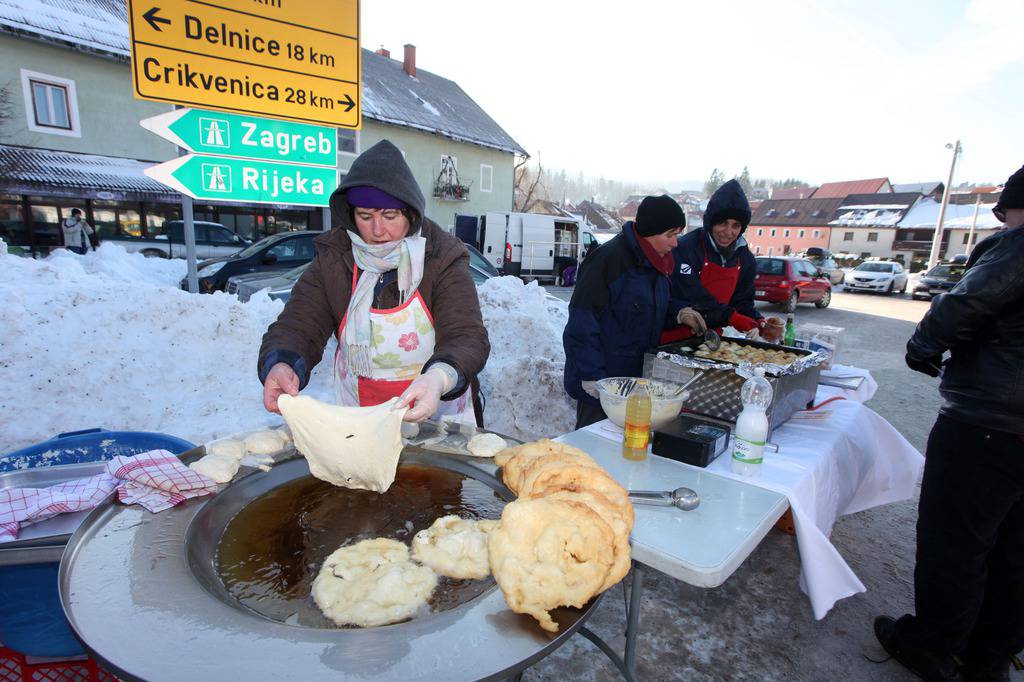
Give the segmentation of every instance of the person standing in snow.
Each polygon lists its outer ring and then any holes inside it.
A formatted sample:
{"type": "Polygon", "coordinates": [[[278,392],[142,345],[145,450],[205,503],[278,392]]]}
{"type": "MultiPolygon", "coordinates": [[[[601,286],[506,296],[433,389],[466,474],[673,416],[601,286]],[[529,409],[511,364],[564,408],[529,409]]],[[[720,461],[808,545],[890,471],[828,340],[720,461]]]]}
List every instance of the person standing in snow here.
{"type": "Polygon", "coordinates": [[[912,671],[928,680],[1009,680],[1010,660],[1024,648],[1024,166],[1009,178],[993,211],[1008,229],[980,242],[970,256],[963,277],[949,292],[935,298],[907,344],[906,363],[912,369],[941,379],[939,390],[945,400],[928,440],[919,504],[914,591],[915,614],[897,619],[882,615],[874,621],[875,635],[889,654],[912,671]],[[964,664],[959,671],[954,656],[964,664]],[[952,353],[944,363],[943,353],[952,353]]]}
{"type": "MultiPolygon", "coordinates": [[[[768,340],[780,340],[783,330],[782,322],[775,318],[765,319],[755,307],[756,262],[743,235],[752,217],[750,205],[739,183],[734,179],[722,185],[711,197],[704,215],[703,228],[682,236],[673,252],[676,264],[672,277],[671,295],[675,299],[687,302],[701,314],[710,327],[720,329],[730,326],[744,333],[757,329],[768,340]]],[[[690,337],[689,328],[666,330],[660,341],[664,344],[690,337]]]]}
{"type": "Polygon", "coordinates": [[[315,239],[316,257],[294,286],[289,302],[263,337],[256,370],[264,387],[264,408],[279,413],[277,401],[282,392],[295,396],[308,382],[313,368],[320,362],[328,336],[335,335],[339,343],[334,362],[335,392],[339,405],[371,407],[399,397],[398,407],[411,406],[404,417],[407,422],[442,416],[470,423],[476,422],[470,388],[486,363],[490,348],[477,293],[468,265],[468,253],[463,243],[424,216],[425,199],[399,148],[384,139],[359,156],[329,202],[336,227],[315,239]]]}
{"type": "Polygon", "coordinates": [[[663,328],[682,326],[701,334],[706,330],[703,319],[680,299],[670,300],[669,276],[674,268],[672,250],[685,226],[685,215],[676,201],[666,195],[645,197],[638,208],[636,220],[625,223],[620,234],[592,251],[579,269],[577,281],[569,305],[569,316],[563,335],[565,354],[564,385],[569,395],[577,401],[577,429],[606,418],[599,401],[596,383],[599,379],[617,376],[641,377],[644,352],[656,346],[663,328]]]}
{"type": "Polygon", "coordinates": [[[91,246],[91,237],[94,233],[93,228],[85,221],[81,210],[74,207],[71,211],[71,216],[62,221],[61,225],[64,247],[82,256],[91,246]]]}

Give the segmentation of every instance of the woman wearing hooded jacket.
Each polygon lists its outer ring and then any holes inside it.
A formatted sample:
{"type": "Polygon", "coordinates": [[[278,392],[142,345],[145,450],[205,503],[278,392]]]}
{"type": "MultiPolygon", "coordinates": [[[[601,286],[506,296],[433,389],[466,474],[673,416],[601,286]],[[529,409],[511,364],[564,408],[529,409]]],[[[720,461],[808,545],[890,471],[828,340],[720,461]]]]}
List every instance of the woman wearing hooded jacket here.
{"type": "MultiPolygon", "coordinates": [[[[671,295],[674,300],[685,301],[702,315],[708,327],[720,329],[730,325],[742,333],[756,329],[768,340],[779,340],[784,326],[775,318],[765,319],[755,307],[756,262],[743,235],[751,219],[750,205],[739,183],[734,178],[721,186],[711,197],[704,215],[703,228],[686,234],[673,251],[676,267],[672,277],[671,295]]],[[[660,342],[667,343],[689,337],[689,328],[682,327],[664,331],[660,342]]]]}
{"type": "Polygon", "coordinates": [[[328,336],[335,335],[339,345],[334,360],[334,382],[338,404],[350,406],[373,406],[398,396],[398,407],[410,406],[404,420],[414,421],[443,416],[473,424],[474,414],[469,387],[484,366],[490,349],[464,244],[424,216],[425,200],[399,149],[384,139],[359,156],[329,202],[336,227],[315,239],[316,257],[292,289],[291,299],[263,337],[257,368],[264,389],[264,405],[269,411],[278,412],[277,398],[284,392],[295,396],[308,382],[312,370],[321,359],[328,336]]]}

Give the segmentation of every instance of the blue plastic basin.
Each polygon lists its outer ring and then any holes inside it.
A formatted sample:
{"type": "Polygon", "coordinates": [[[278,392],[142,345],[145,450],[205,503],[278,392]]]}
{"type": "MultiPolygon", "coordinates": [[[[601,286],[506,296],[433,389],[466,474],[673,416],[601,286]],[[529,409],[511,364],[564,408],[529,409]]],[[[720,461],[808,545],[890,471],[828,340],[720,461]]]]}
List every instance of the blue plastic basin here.
{"type": "MultiPolygon", "coordinates": [[[[0,642],[12,649],[31,656],[63,658],[86,654],[64,617],[58,590],[58,562],[47,563],[0,566],[0,642]]],[[[0,473],[44,466],[56,466],[108,460],[119,455],[129,456],[155,449],[164,449],[178,455],[197,446],[192,443],[168,434],[150,432],[116,431],[97,428],[60,434],[47,441],[0,456],[0,473]]]]}

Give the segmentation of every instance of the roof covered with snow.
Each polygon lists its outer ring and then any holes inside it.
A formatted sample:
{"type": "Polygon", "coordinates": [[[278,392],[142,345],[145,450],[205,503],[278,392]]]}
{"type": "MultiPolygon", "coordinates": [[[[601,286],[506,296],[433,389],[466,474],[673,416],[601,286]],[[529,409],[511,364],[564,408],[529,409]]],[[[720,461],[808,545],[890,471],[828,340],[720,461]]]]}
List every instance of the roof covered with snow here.
{"type": "Polygon", "coordinates": [[[891,191],[891,185],[886,177],[860,180],[823,183],[814,193],[811,198],[844,198],[851,194],[886,192],[891,191]]]}
{"type": "MultiPolygon", "coordinates": [[[[925,198],[908,211],[899,224],[899,228],[936,228],[941,202],[925,198]]],[[[943,224],[945,229],[964,228],[970,228],[974,216],[975,204],[956,204],[950,203],[947,207],[943,224]]],[[[981,203],[978,212],[976,229],[991,229],[1000,228],[1004,225],[995,217],[991,210],[995,203],[981,203]]]]}
{"type": "MultiPolygon", "coordinates": [[[[364,49],[361,58],[363,76],[362,91],[363,116],[380,122],[417,129],[456,140],[521,155],[527,155],[525,150],[505,131],[455,82],[421,69],[412,78],[404,72],[400,62],[364,49]]],[[[126,0],[0,0],[0,31],[22,35],[127,59],[130,53],[126,0]]]]}
{"type": "Polygon", "coordinates": [[[837,210],[834,218],[829,224],[833,226],[852,227],[896,227],[908,210],[923,196],[918,192],[906,192],[904,193],[877,193],[855,194],[847,196],[837,210]]]}
{"type": "Polygon", "coordinates": [[[178,198],[177,194],[144,174],[144,169],[152,166],[154,162],[98,155],[85,154],[8,145],[0,145],[0,167],[5,170],[4,186],[7,191],[30,194],[41,192],[51,194],[55,186],[71,190],[78,190],[95,195],[97,191],[111,193],[127,193],[178,198]]]}
{"type": "Polygon", "coordinates": [[[904,193],[915,192],[924,195],[929,195],[933,193],[937,190],[941,192],[944,188],[944,184],[940,180],[920,183],[904,183],[891,185],[894,193],[904,193]]]}
{"type": "Polygon", "coordinates": [[[415,78],[406,74],[401,62],[363,49],[362,54],[363,81],[362,86],[363,115],[381,122],[420,129],[454,139],[525,156],[527,152],[487,114],[456,82],[417,68],[415,78]]]}

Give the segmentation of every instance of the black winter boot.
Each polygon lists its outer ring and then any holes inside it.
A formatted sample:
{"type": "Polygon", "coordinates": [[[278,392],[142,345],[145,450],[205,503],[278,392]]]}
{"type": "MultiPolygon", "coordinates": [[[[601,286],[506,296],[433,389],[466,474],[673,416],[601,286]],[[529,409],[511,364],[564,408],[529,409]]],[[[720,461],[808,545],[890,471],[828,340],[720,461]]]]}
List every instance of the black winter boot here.
{"type": "Polygon", "coordinates": [[[889,655],[919,677],[930,682],[951,682],[963,680],[955,661],[950,655],[933,653],[924,649],[911,647],[899,641],[897,633],[896,620],[888,616],[878,616],[874,622],[874,631],[878,640],[889,655]]]}

